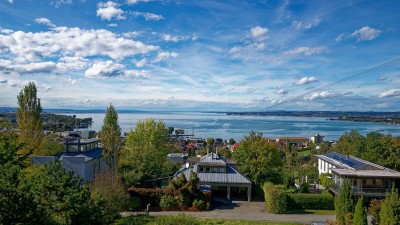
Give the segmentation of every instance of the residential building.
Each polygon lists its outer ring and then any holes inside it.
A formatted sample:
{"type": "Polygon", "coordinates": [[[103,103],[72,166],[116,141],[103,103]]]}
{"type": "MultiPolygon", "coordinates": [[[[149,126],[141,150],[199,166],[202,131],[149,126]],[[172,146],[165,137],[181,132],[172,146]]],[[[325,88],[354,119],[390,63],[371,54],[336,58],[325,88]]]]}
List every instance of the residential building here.
{"type": "Polygon", "coordinates": [[[309,139],[304,137],[280,137],[276,139],[277,144],[281,146],[287,146],[287,144],[291,144],[292,146],[305,148],[308,147],[309,141],[309,139]]]}
{"type": "Polygon", "coordinates": [[[188,155],[183,153],[171,153],[167,155],[169,162],[174,163],[174,164],[177,163],[183,164],[186,163],[187,158],[188,160],[188,155]]]}
{"type": "Polygon", "coordinates": [[[196,173],[200,180],[200,185],[210,185],[213,192],[226,192],[227,199],[231,200],[231,193],[239,194],[246,193],[248,201],[252,200],[251,199],[251,181],[243,175],[237,171],[234,167],[223,158],[214,153],[210,153],[195,160],[189,159],[187,164],[182,166],[180,170],[176,172],[175,176],[177,177],[183,173],[188,180],[192,171],[196,173]]]}
{"type": "Polygon", "coordinates": [[[310,142],[316,144],[323,142],[324,136],[322,136],[318,134],[315,134],[310,137],[310,142]]]}
{"type": "Polygon", "coordinates": [[[72,171],[76,175],[84,179],[86,182],[91,180],[95,178],[96,173],[104,167],[104,163],[102,157],[102,150],[99,146],[100,139],[94,138],[93,139],[89,139],[69,140],[64,142],[65,146],[65,152],[58,153],[54,155],[50,156],[32,156],[32,164],[43,165],[55,160],[60,160],[63,167],[67,170],[72,171]]]}
{"type": "Polygon", "coordinates": [[[333,193],[338,194],[340,186],[345,178],[350,180],[352,187],[353,193],[355,196],[374,197],[384,197],[387,192],[392,190],[392,186],[399,187],[400,183],[400,172],[395,171],[373,163],[348,155],[343,155],[335,152],[331,152],[324,155],[315,155],[318,159],[318,168],[319,174],[329,173],[334,183],[330,188],[333,193]]]}

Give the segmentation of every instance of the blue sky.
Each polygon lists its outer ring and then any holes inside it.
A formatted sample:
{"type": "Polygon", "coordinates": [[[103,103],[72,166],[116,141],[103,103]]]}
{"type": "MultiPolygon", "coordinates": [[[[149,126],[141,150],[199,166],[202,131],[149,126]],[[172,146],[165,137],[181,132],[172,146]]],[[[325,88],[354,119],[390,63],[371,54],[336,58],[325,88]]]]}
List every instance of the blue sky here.
{"type": "Polygon", "coordinates": [[[400,1],[289,1],[273,1],[269,0],[251,1],[239,0],[235,1],[185,0],[180,1],[158,0],[122,0],[116,1],[66,0],[33,1],[23,0],[0,0],[0,106],[16,106],[18,92],[30,81],[35,81],[44,108],[104,109],[110,102],[120,109],[155,110],[207,110],[212,111],[299,110],[400,111],[400,62],[328,88],[314,92],[283,104],[281,102],[303,94],[396,58],[400,57],[400,1]]]}

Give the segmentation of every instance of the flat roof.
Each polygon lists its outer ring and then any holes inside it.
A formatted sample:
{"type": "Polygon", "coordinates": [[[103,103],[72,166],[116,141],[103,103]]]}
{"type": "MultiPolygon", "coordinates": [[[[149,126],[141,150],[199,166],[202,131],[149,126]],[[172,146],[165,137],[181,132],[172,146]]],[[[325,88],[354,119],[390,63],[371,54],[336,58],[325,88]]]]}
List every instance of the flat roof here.
{"type": "Polygon", "coordinates": [[[384,167],[370,162],[365,160],[360,159],[356,157],[349,155],[345,155],[335,152],[330,152],[324,155],[315,155],[316,157],[328,162],[340,168],[349,168],[357,170],[369,168],[367,169],[371,170],[377,170],[388,169],[384,167]]]}
{"type": "Polygon", "coordinates": [[[351,170],[347,169],[331,168],[331,170],[332,172],[341,176],[358,177],[362,177],[381,178],[400,178],[400,173],[395,171],[389,170],[351,170]]]}

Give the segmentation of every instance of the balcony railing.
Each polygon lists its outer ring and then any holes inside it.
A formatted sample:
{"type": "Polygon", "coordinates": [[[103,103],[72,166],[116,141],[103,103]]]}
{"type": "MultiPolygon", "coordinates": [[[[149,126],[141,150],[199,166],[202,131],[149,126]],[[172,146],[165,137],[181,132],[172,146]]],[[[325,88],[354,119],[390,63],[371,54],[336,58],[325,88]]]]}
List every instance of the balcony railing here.
{"type": "MultiPolygon", "coordinates": [[[[357,195],[376,196],[385,196],[386,193],[391,191],[385,188],[376,188],[365,187],[359,188],[352,186],[352,190],[353,194],[357,195]]],[[[330,187],[330,189],[333,191],[337,193],[339,193],[340,187],[339,185],[335,184],[330,187]]]]}

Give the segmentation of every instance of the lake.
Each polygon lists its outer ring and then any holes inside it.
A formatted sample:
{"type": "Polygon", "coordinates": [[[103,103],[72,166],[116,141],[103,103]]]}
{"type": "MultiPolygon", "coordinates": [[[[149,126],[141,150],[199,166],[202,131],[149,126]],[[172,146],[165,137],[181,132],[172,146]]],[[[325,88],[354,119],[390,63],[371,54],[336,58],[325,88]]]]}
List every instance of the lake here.
{"type": "MultiPolygon", "coordinates": [[[[400,126],[392,124],[364,122],[341,121],[333,120],[327,120],[327,118],[311,117],[302,117],[268,116],[264,117],[258,116],[229,116],[223,113],[180,112],[135,112],[133,113],[119,113],[119,123],[123,132],[128,132],[135,127],[137,121],[151,118],[164,121],[167,127],[181,128],[185,130],[186,134],[193,134],[197,137],[206,138],[210,137],[226,139],[233,138],[238,141],[240,140],[252,130],[262,132],[264,137],[275,138],[285,136],[296,136],[309,137],[313,134],[319,134],[325,136],[325,140],[336,140],[347,131],[354,129],[358,130],[363,135],[373,131],[384,133],[389,133],[395,136],[400,135],[400,126]]],[[[93,125],[88,129],[99,131],[103,123],[104,113],[61,113],[65,115],[75,115],[80,118],[84,118],[89,117],[93,118],[93,125]]]]}

